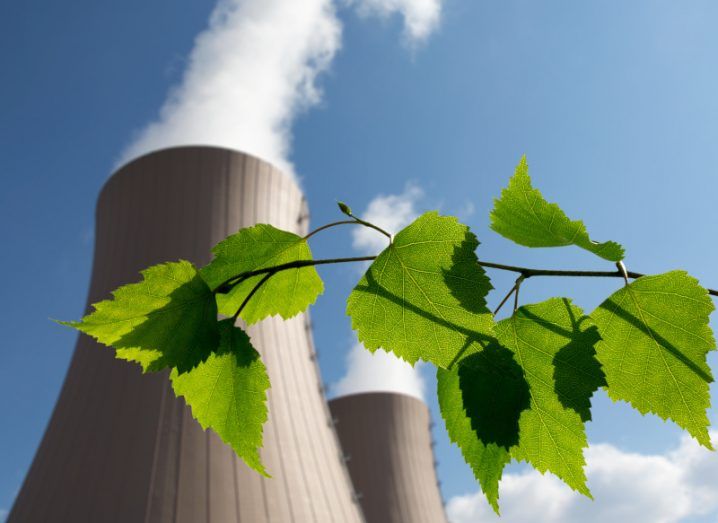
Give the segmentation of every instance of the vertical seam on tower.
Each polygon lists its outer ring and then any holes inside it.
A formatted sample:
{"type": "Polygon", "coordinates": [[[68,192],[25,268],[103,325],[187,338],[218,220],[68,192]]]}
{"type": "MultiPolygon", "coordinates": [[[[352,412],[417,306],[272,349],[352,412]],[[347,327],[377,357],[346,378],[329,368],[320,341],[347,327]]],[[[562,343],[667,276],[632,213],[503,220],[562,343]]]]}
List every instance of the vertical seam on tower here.
{"type": "Polygon", "coordinates": [[[206,458],[205,465],[206,497],[206,519],[207,523],[211,522],[211,502],[210,479],[211,472],[210,469],[211,460],[210,439],[210,431],[204,430],[202,432],[205,436],[205,446],[206,458]]]}
{"type": "MultiPolygon", "coordinates": [[[[254,178],[254,189],[252,197],[252,214],[251,225],[255,225],[258,220],[258,207],[259,203],[258,196],[259,181],[261,177],[260,166],[258,162],[254,161],[252,164],[255,168],[251,174],[254,178]]],[[[267,496],[266,487],[266,480],[260,478],[260,482],[264,505],[266,521],[270,521],[269,501],[267,496]]],[[[244,166],[245,182],[248,177],[248,163],[249,157],[244,157],[244,166]]],[[[267,401],[268,411],[271,411],[271,390],[268,394],[267,401]]],[[[267,429],[269,424],[267,422],[263,428],[267,429]]],[[[266,430],[263,431],[264,437],[266,437],[266,430]]],[[[241,224],[246,227],[250,224],[241,224]]],[[[246,189],[243,193],[246,194],[246,189]]],[[[266,359],[266,353],[264,356],[266,359]]]]}
{"type": "MultiPolygon", "coordinates": [[[[284,175],[276,171],[272,168],[271,172],[273,181],[276,180],[279,186],[277,190],[277,196],[274,200],[274,204],[278,204],[277,217],[282,219],[280,225],[283,225],[285,216],[291,224],[292,222],[291,210],[288,205],[282,206],[280,196],[284,194],[283,189],[284,175]]],[[[311,491],[304,467],[299,467],[305,491],[305,494],[310,501],[309,505],[313,520],[317,522],[317,516],[314,505],[315,501],[311,495],[311,491]]],[[[292,436],[297,454],[301,453],[295,422],[295,416],[296,412],[292,409],[289,414],[292,431],[292,436]]],[[[297,367],[291,364],[292,374],[291,378],[294,385],[294,393],[297,394],[297,367]]],[[[292,356],[296,357],[297,355],[293,349],[296,345],[296,337],[292,336],[288,341],[292,348],[290,349],[292,356]]],[[[282,382],[286,391],[288,391],[288,385],[286,381],[286,375],[282,371],[282,382]]],[[[305,402],[301,400],[300,405],[300,413],[305,414],[305,402]]],[[[272,329],[277,337],[276,321],[272,321],[272,329]]],[[[314,445],[310,444],[312,457],[316,460],[314,453],[314,445]]],[[[306,417],[303,416],[304,424],[306,428],[306,417]]],[[[288,324],[287,330],[291,329],[288,324]]],[[[270,186],[270,195],[272,190],[270,186]]]]}
{"type": "MultiPolygon", "coordinates": [[[[287,483],[287,476],[282,452],[283,448],[279,445],[278,428],[276,423],[272,423],[272,429],[275,436],[273,442],[277,452],[278,460],[277,464],[281,471],[281,476],[284,487],[283,494],[285,498],[289,512],[291,521],[294,521],[294,512],[289,487],[287,483]]],[[[264,186],[270,188],[264,190],[262,203],[264,211],[270,216],[267,217],[272,217],[271,196],[271,172],[268,172],[268,166],[259,161],[257,171],[259,177],[255,186],[255,197],[258,201],[260,182],[262,180],[264,186]]],[[[280,369],[281,363],[280,358],[277,358],[277,363],[274,367],[279,370],[280,376],[283,374],[280,369]]],[[[270,407],[270,412],[275,411],[273,401],[269,399],[270,407]]],[[[267,358],[270,350],[265,348],[265,358],[267,358]]],[[[258,218],[255,213],[255,224],[258,218]]]]}
{"type": "Polygon", "coordinates": [[[182,455],[182,449],[184,441],[184,419],[186,406],[183,404],[180,410],[179,431],[179,437],[177,449],[176,464],[177,462],[174,494],[175,498],[174,503],[174,511],[172,515],[172,521],[176,523],[179,509],[178,505],[179,503],[179,492],[180,480],[182,465],[181,457],[182,455]]]}
{"type": "Polygon", "coordinates": [[[145,522],[149,523],[149,519],[152,507],[155,480],[157,471],[158,458],[159,448],[164,419],[166,397],[168,388],[165,384],[162,389],[162,394],[158,419],[158,423],[156,433],[152,467],[148,491],[148,497],[145,512],[145,522]]]}

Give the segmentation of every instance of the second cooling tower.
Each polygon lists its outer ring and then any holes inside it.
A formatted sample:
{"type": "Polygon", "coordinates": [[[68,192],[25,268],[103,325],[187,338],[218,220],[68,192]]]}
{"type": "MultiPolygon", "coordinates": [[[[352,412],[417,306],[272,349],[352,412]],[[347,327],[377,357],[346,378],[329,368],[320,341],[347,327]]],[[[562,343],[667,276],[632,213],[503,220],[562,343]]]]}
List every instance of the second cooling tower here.
{"type": "Polygon", "coordinates": [[[403,394],[379,392],[346,395],[330,401],[330,407],[356,492],[365,516],[367,523],[446,523],[446,518],[436,476],[428,407],[418,399],[403,394]]]}

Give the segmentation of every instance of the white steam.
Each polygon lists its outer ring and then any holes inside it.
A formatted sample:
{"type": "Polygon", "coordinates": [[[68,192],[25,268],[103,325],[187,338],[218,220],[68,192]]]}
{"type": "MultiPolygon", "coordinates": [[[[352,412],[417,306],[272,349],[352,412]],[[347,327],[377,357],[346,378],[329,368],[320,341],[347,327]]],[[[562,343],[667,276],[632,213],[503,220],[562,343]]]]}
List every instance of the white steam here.
{"type": "Polygon", "coordinates": [[[123,161],[163,147],[182,145],[211,145],[239,149],[267,160],[289,173],[294,172],[288,161],[291,139],[291,125],[297,113],[318,103],[322,97],[316,83],[317,75],[328,69],[340,45],[341,28],[331,0],[220,0],[211,16],[208,28],[197,37],[180,85],[172,90],[160,111],[159,119],[146,127],[124,153],[123,161]]]}
{"type": "MultiPolygon", "coordinates": [[[[181,82],[172,89],[160,110],[158,118],[140,131],[121,156],[121,163],[157,149],[185,145],[210,145],[242,150],[267,160],[293,176],[294,170],[289,159],[292,140],[292,125],[296,116],[321,102],[322,94],[317,84],[318,77],[329,68],[341,45],[342,28],[333,0],[219,0],[210,18],[208,28],[197,37],[181,82]]],[[[442,0],[362,0],[353,2],[362,14],[386,17],[397,12],[405,19],[405,36],[411,41],[423,41],[438,25],[442,0]]]]}
{"type": "Polygon", "coordinates": [[[364,348],[362,344],[357,343],[352,348],[347,357],[347,374],[331,387],[330,392],[335,396],[342,396],[351,394],[380,391],[402,393],[424,400],[425,384],[419,370],[393,355],[381,350],[371,353],[364,348]]]}

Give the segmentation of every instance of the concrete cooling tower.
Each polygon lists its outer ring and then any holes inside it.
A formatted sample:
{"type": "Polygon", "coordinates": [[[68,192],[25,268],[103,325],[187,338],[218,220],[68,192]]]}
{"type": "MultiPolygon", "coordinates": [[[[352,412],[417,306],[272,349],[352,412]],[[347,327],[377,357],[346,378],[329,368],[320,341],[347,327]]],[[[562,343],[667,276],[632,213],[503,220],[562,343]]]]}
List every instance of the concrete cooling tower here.
{"type": "MultiPolygon", "coordinates": [[[[166,372],[142,376],[138,367],[115,359],[113,351],[80,335],[61,393],[43,439],[9,517],[10,522],[132,523],[137,522],[203,523],[208,522],[306,522],[333,523],[362,521],[322,392],[307,316],[301,315],[287,321],[269,318],[248,330],[268,369],[272,384],[262,457],[273,478],[264,479],[244,465],[214,433],[202,431],[181,399],[174,398],[166,372]]],[[[301,192],[292,180],[268,164],[245,154],[211,147],[182,147],[153,153],[133,161],[115,173],[102,190],[97,207],[95,255],[88,304],[106,299],[117,286],[140,280],[139,270],[158,262],[183,259],[206,265],[213,245],[239,228],[262,222],[302,234],[307,228],[307,212],[301,192]]],[[[402,461],[401,441],[428,447],[425,412],[415,406],[403,406],[403,397],[396,403],[378,404],[384,416],[393,408],[399,409],[401,430],[381,458],[402,461]],[[403,421],[412,411],[420,420],[403,421]]],[[[438,497],[434,486],[425,493],[430,502],[416,498],[417,508],[403,506],[410,499],[402,497],[395,510],[431,510],[438,515],[438,497]]],[[[412,474],[432,470],[429,462],[399,469],[400,478],[413,485],[412,474]]],[[[429,515],[403,521],[441,521],[429,515]]],[[[353,421],[340,409],[345,428],[353,421]]],[[[361,408],[361,417],[376,415],[361,408]]],[[[390,483],[397,493],[404,495],[400,486],[390,483]]]]}
{"type": "Polygon", "coordinates": [[[438,487],[430,429],[430,417],[428,409],[422,401],[410,396],[395,393],[373,392],[350,395],[333,399],[329,404],[346,458],[352,480],[367,523],[446,523],[443,501],[438,487]]]}

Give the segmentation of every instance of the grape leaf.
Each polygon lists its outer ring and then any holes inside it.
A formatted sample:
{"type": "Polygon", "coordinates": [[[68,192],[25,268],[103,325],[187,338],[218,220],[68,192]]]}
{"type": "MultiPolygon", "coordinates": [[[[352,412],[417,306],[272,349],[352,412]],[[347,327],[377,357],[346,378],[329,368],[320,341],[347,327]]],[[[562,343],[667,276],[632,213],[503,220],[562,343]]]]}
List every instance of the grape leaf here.
{"type": "Polygon", "coordinates": [[[244,331],[234,326],[232,318],[218,322],[221,339],[219,349],[206,360],[190,372],[179,375],[175,369],[170,376],[175,394],[184,397],[193,414],[204,430],[211,427],[251,468],[268,477],[259,454],[263,438],[263,426],[267,419],[266,392],[270,384],[266,369],[257,351],[253,348],[247,335],[244,331]]]}
{"type": "Polygon", "coordinates": [[[347,313],[352,319],[352,326],[364,346],[372,352],[380,348],[393,353],[413,364],[421,358],[445,368],[462,353],[471,353],[478,340],[492,335],[493,318],[486,307],[485,296],[492,287],[479,263],[474,252],[479,242],[465,225],[460,224],[456,218],[441,216],[433,211],[421,216],[395,236],[392,243],[376,259],[368,269],[347,300],[347,313]]]}
{"type": "Polygon", "coordinates": [[[145,371],[156,371],[166,367],[175,367],[181,372],[188,371],[207,358],[219,343],[215,297],[192,264],[186,261],[178,261],[156,265],[142,271],[143,281],[123,286],[113,292],[113,299],[94,304],[95,310],[80,321],[64,323],[93,337],[101,343],[114,347],[118,358],[140,363],[145,371]]]}
{"type": "Polygon", "coordinates": [[[528,405],[528,387],[520,369],[509,351],[493,342],[484,349],[461,360],[449,370],[437,368],[437,390],[440,409],[451,441],[458,445],[466,461],[472,469],[489,503],[498,515],[499,484],[503,469],[510,460],[509,449],[518,442],[519,416],[528,405]]]}
{"type": "Polygon", "coordinates": [[[530,398],[529,407],[521,412],[519,423],[519,441],[510,451],[513,458],[531,463],[541,473],[550,471],[567,483],[570,487],[590,497],[583,468],[585,464],[582,449],[588,445],[583,421],[590,418],[590,397],[597,388],[605,383],[603,374],[595,357],[594,345],[599,339],[595,324],[567,299],[553,298],[541,303],[520,307],[512,317],[498,322],[495,329],[499,342],[511,351],[522,369],[529,388],[530,398]]]}
{"type": "MultiPolygon", "coordinates": [[[[302,237],[266,224],[260,224],[242,230],[228,237],[213,248],[214,259],[199,272],[211,288],[215,289],[234,276],[244,273],[301,260],[312,260],[312,255],[307,242],[302,237]]],[[[271,276],[257,291],[241,312],[240,317],[251,325],[269,316],[276,315],[288,319],[304,311],[323,291],[323,284],[313,265],[281,271],[271,276]]],[[[217,294],[219,313],[229,316],[233,316],[252,290],[266,275],[261,274],[246,279],[235,286],[226,294],[217,294]]]]}
{"type": "Polygon", "coordinates": [[[624,256],[623,246],[611,241],[598,243],[590,239],[583,221],[571,221],[557,204],[547,202],[538,190],[533,188],[528,173],[528,165],[524,155],[518,165],[508,187],[503,190],[500,199],[495,199],[491,217],[491,228],[503,236],[521,245],[529,247],[553,247],[575,245],[587,250],[607,260],[616,262],[622,260],[624,256]]]}
{"type": "Polygon", "coordinates": [[[671,419],[690,433],[704,446],[711,448],[706,411],[710,405],[709,385],[713,380],[706,358],[708,352],[715,348],[715,340],[707,321],[714,307],[705,289],[693,278],[683,271],[673,271],[661,275],[641,277],[613,294],[592,313],[603,339],[597,346],[597,354],[606,374],[609,395],[612,399],[627,401],[642,413],[652,412],[664,419],[671,419]]]}

